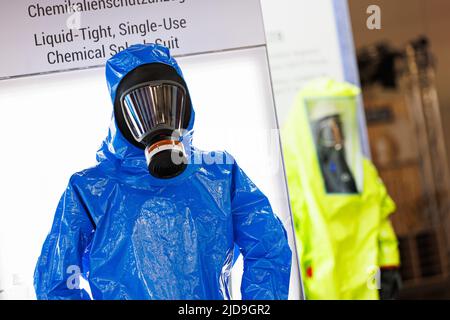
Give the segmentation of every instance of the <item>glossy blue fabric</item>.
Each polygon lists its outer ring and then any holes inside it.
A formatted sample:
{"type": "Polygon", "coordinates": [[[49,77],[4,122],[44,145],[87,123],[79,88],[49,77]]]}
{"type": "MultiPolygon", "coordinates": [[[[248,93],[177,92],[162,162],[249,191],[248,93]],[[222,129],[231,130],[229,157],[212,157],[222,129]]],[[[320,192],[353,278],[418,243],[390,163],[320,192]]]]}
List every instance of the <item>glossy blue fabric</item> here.
{"type": "MultiPolygon", "coordinates": [[[[67,284],[73,283],[73,265],[89,281],[93,299],[230,299],[229,283],[235,243],[244,257],[244,271],[241,290],[244,299],[286,299],[288,295],[291,260],[291,253],[284,228],[272,210],[268,200],[239,167],[231,156],[225,152],[206,153],[194,148],[190,150],[191,159],[216,159],[213,164],[192,164],[177,178],[166,180],[156,179],[148,173],[144,152],[130,144],[117,129],[114,118],[108,136],[98,152],[96,166],[73,175],[57,209],[52,228],[45,242],[35,270],[35,287],[38,299],[89,299],[87,292],[77,287],[69,289],[67,284]]],[[[156,62],[169,64],[182,74],[167,48],[153,45],[136,45],[109,59],[106,68],[107,79],[113,101],[118,84],[125,75],[139,65],[156,62]]],[[[192,115],[191,128],[195,119],[192,115]]]]}

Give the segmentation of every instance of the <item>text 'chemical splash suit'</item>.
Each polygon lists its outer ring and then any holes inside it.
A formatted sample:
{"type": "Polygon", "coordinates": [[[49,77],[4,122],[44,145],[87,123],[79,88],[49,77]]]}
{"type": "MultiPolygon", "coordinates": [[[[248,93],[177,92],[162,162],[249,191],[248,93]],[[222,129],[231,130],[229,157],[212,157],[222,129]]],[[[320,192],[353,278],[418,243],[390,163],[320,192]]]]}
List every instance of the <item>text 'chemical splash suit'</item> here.
{"type": "Polygon", "coordinates": [[[181,71],[167,48],[155,45],[135,45],[110,58],[106,66],[106,76],[115,111],[109,134],[97,154],[98,165],[73,175],[57,209],[52,228],[45,242],[35,270],[35,287],[38,299],[89,299],[87,292],[76,285],[73,280],[77,272],[87,279],[94,299],[230,299],[229,281],[234,249],[237,244],[244,258],[244,270],[241,289],[243,299],[284,299],[288,297],[291,262],[291,253],[284,228],[272,210],[268,199],[252,182],[227,152],[206,153],[191,146],[191,134],[194,122],[194,113],[181,71]],[[172,129],[184,129],[188,130],[177,141],[167,133],[172,129]],[[177,164],[169,162],[171,153],[180,154],[183,161],[177,164]],[[212,162],[193,162],[193,159],[216,159],[212,162]]]}
{"type": "Polygon", "coordinates": [[[306,298],[311,299],[378,299],[378,268],[398,268],[400,263],[397,239],[389,219],[390,214],[395,211],[395,204],[389,196],[374,166],[362,156],[357,117],[357,100],[360,93],[359,89],[351,85],[327,79],[319,79],[306,86],[298,96],[290,117],[283,130],[282,135],[290,195],[297,237],[299,241],[299,254],[306,298]]]}

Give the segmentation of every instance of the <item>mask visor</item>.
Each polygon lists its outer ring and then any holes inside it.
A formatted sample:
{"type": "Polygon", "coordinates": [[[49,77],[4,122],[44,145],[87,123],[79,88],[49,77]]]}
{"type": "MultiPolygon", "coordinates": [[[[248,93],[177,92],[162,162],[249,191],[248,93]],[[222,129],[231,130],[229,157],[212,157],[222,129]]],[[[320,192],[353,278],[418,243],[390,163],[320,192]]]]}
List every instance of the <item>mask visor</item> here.
{"type": "Polygon", "coordinates": [[[330,194],[356,194],[361,192],[363,185],[363,157],[360,140],[359,127],[357,117],[357,99],[354,97],[315,97],[305,99],[305,104],[313,140],[317,154],[317,160],[319,164],[325,186],[326,192],[330,194]]]}
{"type": "Polygon", "coordinates": [[[122,96],[121,101],[122,111],[126,122],[135,140],[146,145],[153,143],[152,138],[152,134],[159,130],[172,131],[183,129],[183,121],[185,116],[186,108],[187,94],[185,89],[175,82],[169,81],[153,81],[127,90],[122,96]]]}

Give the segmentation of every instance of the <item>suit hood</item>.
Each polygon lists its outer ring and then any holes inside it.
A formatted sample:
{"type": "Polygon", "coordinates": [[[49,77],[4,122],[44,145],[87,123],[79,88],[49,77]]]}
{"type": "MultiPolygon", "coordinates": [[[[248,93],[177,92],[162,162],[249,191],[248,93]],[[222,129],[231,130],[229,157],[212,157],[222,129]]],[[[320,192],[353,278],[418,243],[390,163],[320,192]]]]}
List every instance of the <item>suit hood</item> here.
{"type": "MultiPolygon", "coordinates": [[[[180,77],[184,79],[182,72],[176,60],[172,57],[168,48],[154,44],[138,44],[130,47],[118,53],[109,59],[106,64],[106,80],[112,103],[114,105],[118,89],[121,82],[130,72],[143,65],[157,63],[166,65],[172,67],[180,77]]],[[[119,128],[113,112],[111,124],[107,136],[97,154],[97,160],[100,162],[107,160],[125,162],[130,165],[145,168],[146,170],[146,163],[144,151],[127,140],[119,128]]],[[[188,134],[181,138],[192,140],[191,136],[194,124],[195,113],[192,107],[188,128],[188,134]]]]}

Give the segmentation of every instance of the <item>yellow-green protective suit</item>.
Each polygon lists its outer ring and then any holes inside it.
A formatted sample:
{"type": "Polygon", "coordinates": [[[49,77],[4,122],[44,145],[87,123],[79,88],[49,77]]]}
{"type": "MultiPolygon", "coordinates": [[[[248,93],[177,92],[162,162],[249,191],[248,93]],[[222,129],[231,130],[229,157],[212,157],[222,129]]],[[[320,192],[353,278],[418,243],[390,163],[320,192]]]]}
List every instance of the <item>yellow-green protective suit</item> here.
{"type": "Polygon", "coordinates": [[[306,295],[306,299],[379,299],[377,287],[377,268],[400,266],[397,238],[389,220],[389,215],[395,211],[395,204],[388,194],[375,168],[368,159],[362,159],[362,189],[359,195],[334,195],[326,193],[304,101],[310,99],[354,97],[354,105],[348,105],[354,110],[356,122],[356,102],[361,90],[351,85],[326,79],[322,79],[311,83],[300,93],[287,123],[282,132],[284,150],[290,195],[298,243],[300,261],[306,295]]]}

